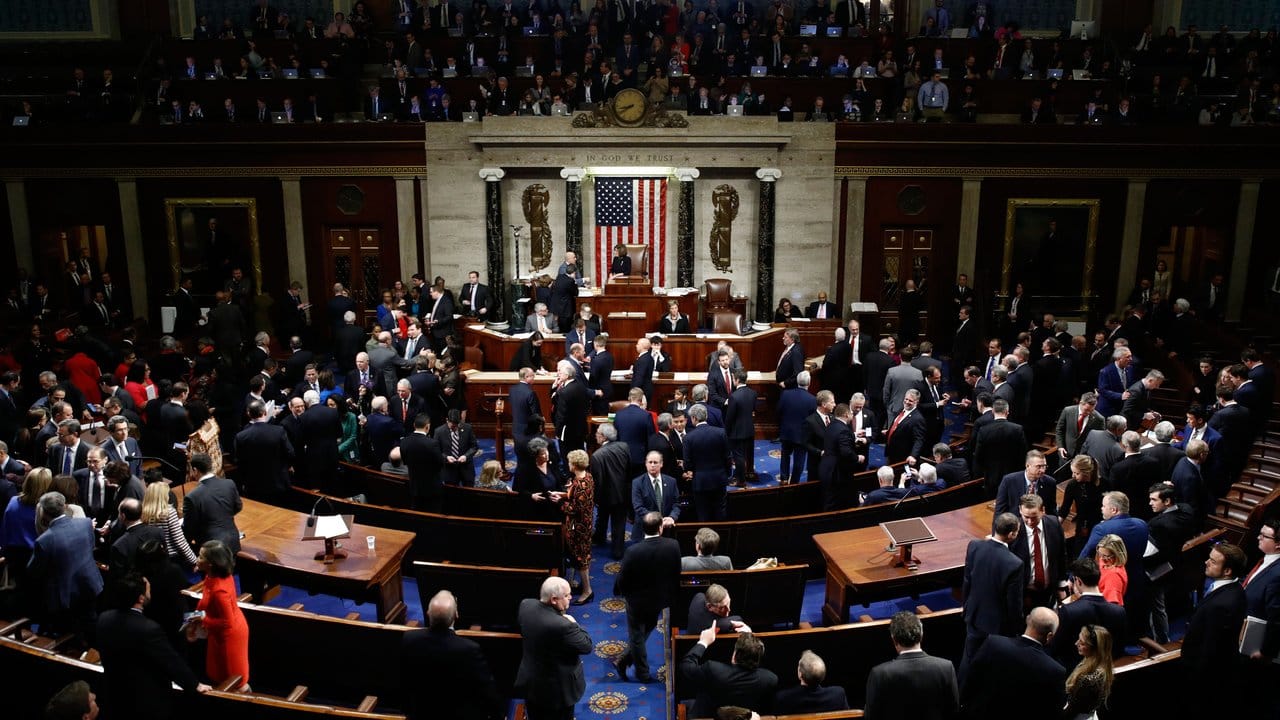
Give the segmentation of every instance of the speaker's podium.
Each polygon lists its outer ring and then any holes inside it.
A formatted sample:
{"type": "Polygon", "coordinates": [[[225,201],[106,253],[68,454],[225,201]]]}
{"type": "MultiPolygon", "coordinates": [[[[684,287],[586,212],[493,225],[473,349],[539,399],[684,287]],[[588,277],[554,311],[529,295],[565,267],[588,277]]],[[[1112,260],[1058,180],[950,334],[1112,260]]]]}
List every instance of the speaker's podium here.
{"type": "Polygon", "coordinates": [[[301,539],[305,541],[321,540],[324,544],[323,549],[315,553],[314,559],[330,565],[337,559],[345,559],[350,555],[338,546],[337,540],[351,537],[350,529],[354,524],[354,515],[313,516],[309,517],[301,539]]]}
{"type": "Polygon", "coordinates": [[[912,557],[912,549],[913,545],[936,541],[937,539],[923,519],[919,518],[909,518],[881,523],[880,527],[888,538],[890,542],[885,552],[897,552],[897,556],[894,561],[894,567],[904,567],[911,571],[917,569],[920,563],[912,557]]]}

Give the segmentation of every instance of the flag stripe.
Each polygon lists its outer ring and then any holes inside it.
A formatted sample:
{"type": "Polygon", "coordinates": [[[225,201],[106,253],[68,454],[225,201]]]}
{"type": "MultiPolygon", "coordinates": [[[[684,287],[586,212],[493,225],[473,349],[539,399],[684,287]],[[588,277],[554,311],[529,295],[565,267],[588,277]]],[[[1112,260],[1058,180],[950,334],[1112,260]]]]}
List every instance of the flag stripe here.
{"type": "Polygon", "coordinates": [[[649,247],[647,267],[633,269],[644,271],[655,284],[665,285],[665,246],[667,234],[666,223],[668,181],[664,178],[599,178],[594,181],[595,203],[596,273],[599,280],[607,279],[611,265],[612,249],[619,244],[641,244],[649,247]]]}

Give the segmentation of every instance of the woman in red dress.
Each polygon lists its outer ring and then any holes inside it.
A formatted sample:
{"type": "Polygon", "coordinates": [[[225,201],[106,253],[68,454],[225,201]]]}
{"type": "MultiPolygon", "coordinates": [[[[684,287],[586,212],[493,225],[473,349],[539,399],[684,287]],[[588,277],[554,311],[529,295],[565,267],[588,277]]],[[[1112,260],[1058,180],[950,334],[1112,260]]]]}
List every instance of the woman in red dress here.
{"type": "Polygon", "coordinates": [[[568,454],[567,459],[571,474],[567,492],[563,494],[561,507],[564,513],[564,530],[566,551],[579,573],[580,579],[579,597],[573,601],[573,605],[584,605],[594,597],[590,579],[590,569],[594,508],[594,481],[588,470],[589,458],[585,451],[573,450],[568,454]]]}
{"type": "Polygon", "coordinates": [[[216,686],[234,675],[241,678],[240,690],[249,692],[248,629],[243,613],[238,606],[234,579],[232,575],[234,568],[234,556],[224,543],[214,540],[202,544],[197,561],[197,569],[205,575],[204,586],[197,610],[204,612],[204,617],[190,625],[188,639],[193,639],[196,627],[202,625],[207,633],[206,673],[216,686]]]}

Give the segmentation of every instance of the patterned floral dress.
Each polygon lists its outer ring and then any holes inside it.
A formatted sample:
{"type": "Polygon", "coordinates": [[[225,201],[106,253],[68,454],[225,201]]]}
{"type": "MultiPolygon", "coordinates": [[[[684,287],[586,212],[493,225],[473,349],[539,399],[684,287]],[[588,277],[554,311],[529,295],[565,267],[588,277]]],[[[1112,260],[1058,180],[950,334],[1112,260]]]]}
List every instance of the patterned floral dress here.
{"type": "Polygon", "coordinates": [[[590,473],[585,471],[579,476],[574,476],[570,481],[567,495],[561,506],[564,513],[563,523],[566,553],[573,560],[575,567],[583,567],[590,562],[593,528],[594,506],[594,482],[590,473]]]}

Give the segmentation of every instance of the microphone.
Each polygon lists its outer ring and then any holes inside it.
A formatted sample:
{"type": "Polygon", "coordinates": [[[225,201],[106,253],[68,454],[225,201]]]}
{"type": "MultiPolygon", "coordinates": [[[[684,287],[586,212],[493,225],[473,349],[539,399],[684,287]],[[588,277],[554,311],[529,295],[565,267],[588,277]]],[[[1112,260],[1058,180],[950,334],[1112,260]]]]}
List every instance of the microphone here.
{"type": "Polygon", "coordinates": [[[128,455],[121,458],[124,462],[129,463],[133,460],[150,460],[158,462],[171,469],[180,473],[186,472],[170,462],[166,459],[158,456],[134,455],[128,455]]]}
{"type": "Polygon", "coordinates": [[[330,510],[334,510],[331,502],[327,496],[321,495],[314,503],[307,520],[306,527],[314,527],[316,522],[318,506],[323,502],[328,503],[330,510]]]}

